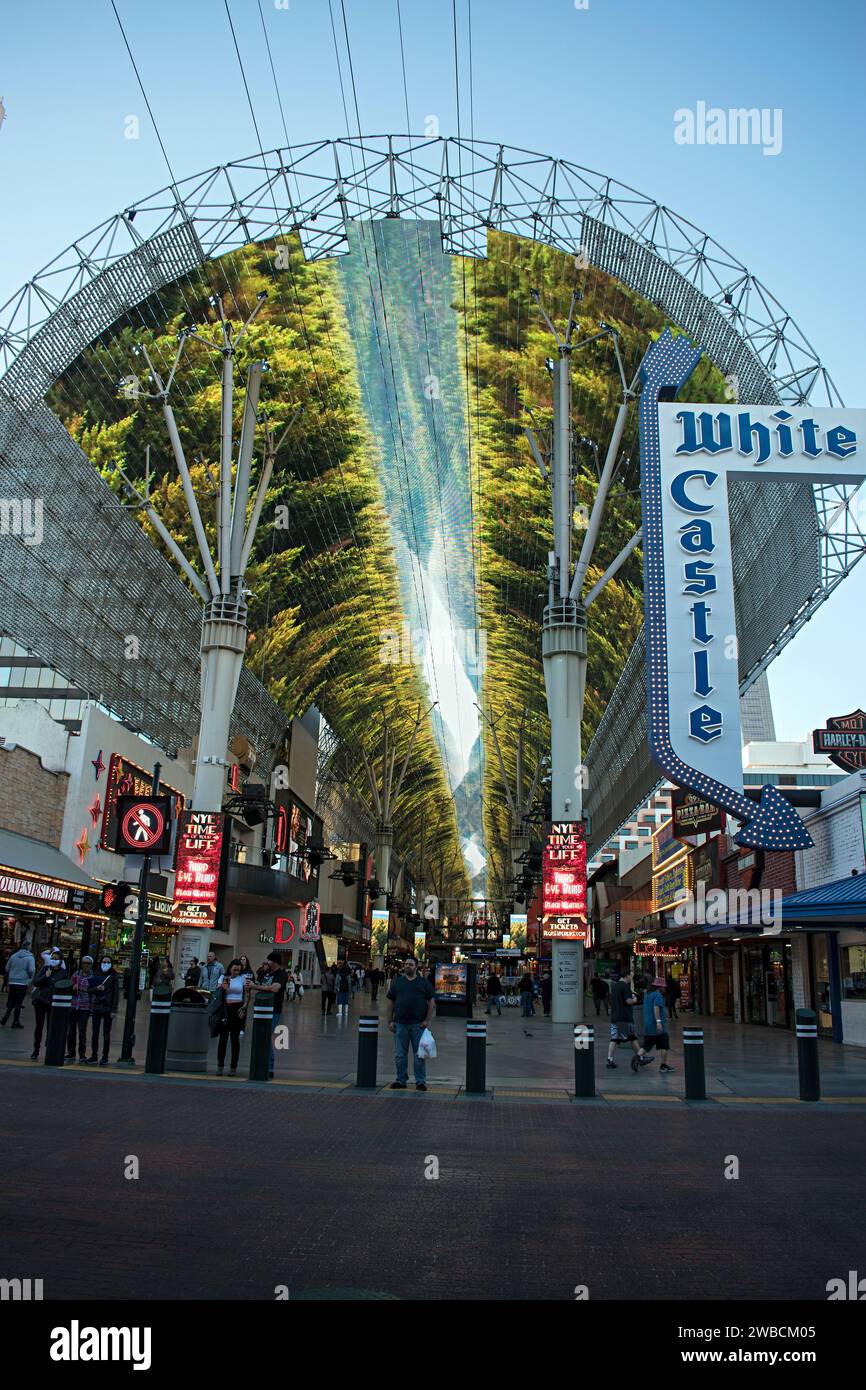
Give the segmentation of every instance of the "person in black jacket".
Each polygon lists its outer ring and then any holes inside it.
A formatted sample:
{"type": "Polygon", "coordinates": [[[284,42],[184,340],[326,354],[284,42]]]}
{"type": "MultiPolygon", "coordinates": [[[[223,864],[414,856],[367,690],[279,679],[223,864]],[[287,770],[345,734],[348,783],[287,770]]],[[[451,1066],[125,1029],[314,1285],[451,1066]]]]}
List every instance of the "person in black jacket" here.
{"type": "Polygon", "coordinates": [[[521,999],[523,1017],[530,1017],[534,1016],[534,982],[532,976],[527,969],[518,984],[518,989],[521,999]]]}
{"type": "Polygon", "coordinates": [[[540,987],[540,992],[543,1005],[544,1016],[548,1016],[551,1014],[552,994],[553,986],[551,972],[546,969],[542,976],[540,987]]]}
{"type": "Polygon", "coordinates": [[[501,1017],[501,999],[504,993],[499,976],[495,971],[491,971],[487,978],[486,987],[487,1002],[485,1011],[488,1016],[491,1012],[491,1005],[495,1004],[498,1013],[501,1017]]]}
{"type": "Polygon", "coordinates": [[[35,1019],[34,1045],[31,1060],[38,1060],[43,1031],[51,1006],[55,984],[58,980],[67,978],[67,973],[58,948],[52,948],[42,953],[43,966],[33,978],[31,1000],[34,1009],[35,1019]]]}
{"type": "Polygon", "coordinates": [[[99,970],[90,978],[89,987],[92,1004],[92,1054],[87,1060],[89,1065],[96,1065],[99,1046],[99,1034],[102,1029],[102,1055],[99,1065],[107,1065],[112,1023],[118,1007],[119,987],[119,977],[115,971],[110,956],[104,955],[101,960],[99,970]]]}

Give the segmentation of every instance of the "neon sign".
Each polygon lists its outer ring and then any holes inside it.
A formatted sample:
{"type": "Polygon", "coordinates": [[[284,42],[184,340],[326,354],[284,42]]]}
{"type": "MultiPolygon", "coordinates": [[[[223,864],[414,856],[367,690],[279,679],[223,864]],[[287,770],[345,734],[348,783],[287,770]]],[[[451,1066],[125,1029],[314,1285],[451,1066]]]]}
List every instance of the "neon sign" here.
{"type": "Polygon", "coordinates": [[[743,796],[736,624],[727,483],[732,476],[787,478],[820,483],[859,483],[866,475],[866,463],[857,457],[859,440],[866,431],[866,411],[755,406],[744,409],[706,405],[684,406],[659,397],[683,386],[701,357],[700,350],[666,330],[647,352],[640,372],[643,380],[640,415],[649,745],[658,767],[678,786],[692,790],[742,823],[735,837],[738,844],[777,850],[809,847],[813,843],[800,817],[775,787],[764,785],[759,805],[743,796]]]}
{"type": "Polygon", "coordinates": [[[542,909],[544,933],[547,938],[588,942],[587,907],[587,848],[582,821],[556,821],[551,823],[542,858],[542,909]]]}

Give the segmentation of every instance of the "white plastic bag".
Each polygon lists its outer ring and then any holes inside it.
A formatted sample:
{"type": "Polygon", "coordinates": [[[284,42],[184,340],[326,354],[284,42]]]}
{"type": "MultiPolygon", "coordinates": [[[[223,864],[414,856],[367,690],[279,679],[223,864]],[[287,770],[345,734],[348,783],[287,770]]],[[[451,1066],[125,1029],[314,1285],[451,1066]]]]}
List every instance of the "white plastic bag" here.
{"type": "Polygon", "coordinates": [[[437,1053],[435,1040],[429,1029],[425,1027],[419,1040],[417,1051],[418,1057],[424,1060],[436,1059],[437,1053]]]}

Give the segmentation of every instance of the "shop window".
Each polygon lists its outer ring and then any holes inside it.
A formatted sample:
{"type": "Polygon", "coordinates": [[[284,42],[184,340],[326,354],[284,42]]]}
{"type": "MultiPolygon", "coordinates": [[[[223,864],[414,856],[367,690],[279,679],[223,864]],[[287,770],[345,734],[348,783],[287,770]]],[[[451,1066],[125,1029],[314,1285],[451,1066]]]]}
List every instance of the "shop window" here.
{"type": "Polygon", "coordinates": [[[842,982],[842,997],[846,1000],[866,1001],[866,946],[847,946],[841,948],[842,982]]]}
{"type": "Polygon", "coordinates": [[[814,1005],[817,1016],[819,1030],[826,1035],[832,1034],[832,1015],[828,940],[826,936],[816,934],[811,940],[813,964],[814,994],[814,1005]]]}

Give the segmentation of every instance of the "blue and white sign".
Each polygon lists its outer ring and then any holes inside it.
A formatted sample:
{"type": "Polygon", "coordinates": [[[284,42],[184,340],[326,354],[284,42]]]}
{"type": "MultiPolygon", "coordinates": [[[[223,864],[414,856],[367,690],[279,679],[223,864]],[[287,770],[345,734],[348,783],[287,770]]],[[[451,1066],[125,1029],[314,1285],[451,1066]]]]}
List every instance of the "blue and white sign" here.
{"type": "Polygon", "coordinates": [[[807,847],[812,843],[801,819],[774,787],[764,787],[758,806],[743,796],[738,666],[727,481],[732,477],[783,477],[815,482],[857,484],[866,476],[866,411],[828,408],[671,403],[670,393],[685,384],[701,353],[666,330],[644,358],[640,421],[645,568],[645,607],[648,672],[648,728],[650,748],[661,769],[676,785],[691,788],[744,823],[736,839],[740,844],[777,850],[807,847]]]}

